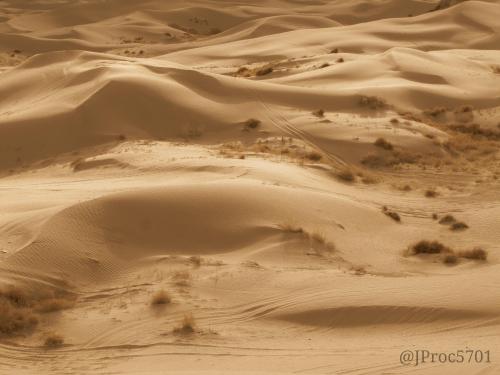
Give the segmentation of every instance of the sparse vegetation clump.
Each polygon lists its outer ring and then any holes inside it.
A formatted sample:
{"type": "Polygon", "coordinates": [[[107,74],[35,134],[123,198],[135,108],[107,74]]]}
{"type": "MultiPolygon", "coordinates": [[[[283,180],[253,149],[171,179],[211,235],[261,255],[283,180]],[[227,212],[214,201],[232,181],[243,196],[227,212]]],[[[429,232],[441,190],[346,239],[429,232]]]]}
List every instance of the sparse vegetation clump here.
{"type": "Polygon", "coordinates": [[[445,215],[439,220],[439,224],[445,225],[449,226],[449,229],[453,231],[459,231],[464,230],[469,228],[469,226],[465,223],[457,220],[454,216],[450,215],[445,215]]]}
{"type": "Polygon", "coordinates": [[[426,196],[424,197],[430,198],[434,198],[438,196],[439,195],[437,191],[434,189],[427,189],[424,194],[426,196]]]}
{"type": "Polygon", "coordinates": [[[430,241],[424,240],[414,244],[411,248],[413,255],[424,254],[434,254],[449,253],[452,251],[448,247],[437,241],[430,241]]]}
{"type": "Polygon", "coordinates": [[[394,146],[384,138],[378,138],[374,143],[374,145],[378,147],[389,151],[394,149],[394,146]]]}
{"type": "Polygon", "coordinates": [[[469,227],[466,223],[462,222],[455,222],[450,226],[450,230],[455,231],[460,231],[468,229],[469,227]]]}
{"type": "Polygon", "coordinates": [[[422,113],[427,116],[435,119],[441,116],[446,114],[448,111],[448,109],[444,107],[434,107],[434,108],[426,110],[422,113]]]}
{"type": "Polygon", "coordinates": [[[331,253],[335,251],[335,245],[326,238],[326,236],[319,232],[315,231],[310,232],[300,226],[293,224],[288,223],[277,226],[278,228],[284,232],[299,235],[305,240],[309,241],[311,245],[311,248],[315,251],[314,255],[323,255],[326,253],[331,253]]]}
{"type": "Polygon", "coordinates": [[[440,261],[446,264],[451,265],[457,264],[462,259],[480,261],[487,261],[487,253],[484,249],[477,247],[470,250],[456,251],[438,241],[432,241],[422,240],[412,245],[408,250],[410,255],[421,255],[428,256],[430,255],[439,256],[440,261]]]}
{"type": "Polygon", "coordinates": [[[171,298],[169,294],[165,291],[163,290],[158,290],[153,296],[151,301],[151,305],[155,306],[168,304],[171,302],[171,298]]]}
{"type": "Polygon", "coordinates": [[[24,290],[18,287],[9,286],[0,289],[0,336],[12,336],[33,330],[37,325],[40,319],[40,314],[51,313],[73,307],[74,301],[70,296],[59,293],[44,291],[37,294],[24,290]]]}
{"type": "Polygon", "coordinates": [[[376,169],[381,168],[393,168],[400,165],[407,164],[415,164],[423,157],[419,154],[413,153],[406,151],[402,151],[393,149],[390,154],[386,155],[369,155],[365,157],[360,162],[367,167],[376,169]]]}
{"type": "Polygon", "coordinates": [[[351,183],[356,181],[356,176],[354,172],[350,169],[348,168],[344,168],[335,172],[335,176],[340,180],[346,182],[351,183]]]}
{"type": "Polygon", "coordinates": [[[450,215],[445,215],[439,220],[439,224],[447,225],[451,225],[451,224],[456,222],[456,220],[454,216],[450,215]]]}
{"type": "Polygon", "coordinates": [[[308,160],[316,162],[320,161],[323,157],[324,156],[320,153],[316,151],[313,150],[308,152],[307,151],[306,155],[305,155],[308,160]]]}
{"type": "Polygon", "coordinates": [[[401,218],[399,214],[397,212],[389,210],[388,207],[384,206],[383,205],[382,211],[385,215],[389,217],[393,220],[397,222],[401,222],[401,218]]]}
{"type": "Polygon", "coordinates": [[[192,314],[188,313],[190,314],[185,314],[182,321],[181,322],[179,327],[174,328],[174,333],[181,334],[191,334],[195,332],[196,326],[195,320],[192,314]]]}
{"type": "Polygon", "coordinates": [[[462,258],[473,260],[486,261],[487,259],[488,254],[487,253],[484,249],[476,247],[475,249],[462,251],[458,253],[458,256],[462,258]]]}
{"type": "Polygon", "coordinates": [[[257,70],[256,69],[255,75],[259,77],[263,76],[268,75],[274,72],[274,70],[272,66],[265,66],[267,67],[263,67],[257,70]]]}
{"type": "Polygon", "coordinates": [[[323,118],[325,114],[325,111],[323,109],[319,109],[319,110],[313,112],[313,115],[320,118],[323,118]]]}
{"type": "Polygon", "coordinates": [[[251,118],[244,122],[243,128],[246,132],[247,131],[259,128],[261,124],[261,121],[257,119],[253,118],[251,118]]]}
{"type": "Polygon", "coordinates": [[[384,99],[374,96],[369,96],[361,95],[359,98],[359,105],[363,107],[367,107],[372,110],[380,110],[385,108],[388,106],[386,101],[384,99]]]}
{"type": "Polygon", "coordinates": [[[53,349],[56,348],[63,346],[64,342],[64,340],[62,336],[56,334],[52,334],[47,337],[46,338],[44,342],[44,347],[53,349]]]}

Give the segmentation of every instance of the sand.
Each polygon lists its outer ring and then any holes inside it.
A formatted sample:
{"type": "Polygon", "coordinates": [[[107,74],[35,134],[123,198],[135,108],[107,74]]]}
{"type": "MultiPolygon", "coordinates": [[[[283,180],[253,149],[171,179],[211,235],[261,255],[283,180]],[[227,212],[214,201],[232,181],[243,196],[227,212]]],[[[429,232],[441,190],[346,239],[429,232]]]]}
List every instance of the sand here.
{"type": "Polygon", "coordinates": [[[500,1],[375,0],[298,1],[132,0],[1,0],[0,11],[0,374],[500,374],[500,163],[500,1]],[[447,353],[468,349],[490,351],[491,363],[445,363],[400,364],[400,355],[405,349],[447,353]],[[413,246],[421,240],[438,241],[448,248],[435,254],[416,254],[413,246]],[[486,260],[480,256],[463,253],[475,249],[485,250],[486,260]]]}

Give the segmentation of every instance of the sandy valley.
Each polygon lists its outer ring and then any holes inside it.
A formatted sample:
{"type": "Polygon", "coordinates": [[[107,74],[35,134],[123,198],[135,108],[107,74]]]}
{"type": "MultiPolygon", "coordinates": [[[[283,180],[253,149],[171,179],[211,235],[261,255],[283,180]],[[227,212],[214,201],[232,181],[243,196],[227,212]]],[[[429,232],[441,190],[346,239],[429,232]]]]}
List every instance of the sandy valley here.
{"type": "Polygon", "coordinates": [[[444,374],[500,374],[500,1],[379,0],[0,0],[0,374],[444,374]],[[449,353],[471,349],[482,358],[402,364],[404,350],[449,353]]]}

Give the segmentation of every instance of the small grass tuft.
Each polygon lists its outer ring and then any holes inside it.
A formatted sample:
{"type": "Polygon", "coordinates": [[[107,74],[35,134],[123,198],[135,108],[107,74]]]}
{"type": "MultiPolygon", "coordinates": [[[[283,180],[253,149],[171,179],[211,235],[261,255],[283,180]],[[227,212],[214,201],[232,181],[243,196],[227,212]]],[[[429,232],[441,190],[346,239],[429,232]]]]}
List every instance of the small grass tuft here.
{"type": "Polygon", "coordinates": [[[168,304],[171,302],[171,298],[167,292],[163,290],[158,290],[153,296],[151,301],[151,305],[155,306],[168,304]]]}
{"type": "Polygon", "coordinates": [[[339,180],[350,183],[355,182],[356,178],[356,177],[353,171],[347,168],[345,168],[335,172],[335,175],[339,180]]]}
{"type": "Polygon", "coordinates": [[[46,338],[44,342],[44,347],[53,349],[56,348],[63,346],[64,342],[64,340],[62,336],[56,334],[52,334],[47,337],[46,338]]]}
{"type": "Polygon", "coordinates": [[[459,252],[458,255],[459,257],[471,260],[486,261],[488,256],[488,253],[484,249],[477,247],[471,250],[467,250],[459,252]]]}
{"type": "Polygon", "coordinates": [[[190,334],[194,333],[196,328],[196,324],[193,316],[190,312],[189,314],[185,314],[182,321],[181,320],[180,326],[175,328],[173,332],[180,334],[190,334]]]}
{"type": "Polygon", "coordinates": [[[393,150],[394,148],[394,146],[384,138],[378,138],[374,143],[374,145],[383,149],[388,150],[393,150]]]}

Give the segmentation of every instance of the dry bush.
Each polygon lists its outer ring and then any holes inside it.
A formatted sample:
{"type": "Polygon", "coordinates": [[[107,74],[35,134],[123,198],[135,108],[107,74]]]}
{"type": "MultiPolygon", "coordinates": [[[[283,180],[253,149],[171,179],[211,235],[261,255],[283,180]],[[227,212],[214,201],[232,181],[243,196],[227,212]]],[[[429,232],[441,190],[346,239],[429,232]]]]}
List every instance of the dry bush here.
{"type": "Polygon", "coordinates": [[[255,75],[258,76],[263,76],[271,74],[274,70],[272,66],[265,66],[267,67],[263,67],[257,70],[256,69],[255,75]]]}
{"type": "MultiPolygon", "coordinates": [[[[335,48],[331,50],[330,53],[333,54],[339,53],[339,49],[337,48],[335,48]]],[[[500,67],[499,68],[500,70],[500,67]]]]}
{"type": "Polygon", "coordinates": [[[388,106],[385,100],[381,98],[374,96],[369,96],[361,95],[359,98],[359,105],[363,107],[367,107],[373,110],[378,110],[386,108],[388,106]]]}
{"type": "Polygon", "coordinates": [[[355,266],[353,265],[350,269],[350,271],[354,273],[354,274],[358,276],[364,275],[368,272],[367,271],[363,266],[355,266]]]}
{"type": "Polygon", "coordinates": [[[261,126],[261,121],[257,119],[251,118],[244,122],[244,130],[248,131],[249,130],[256,129],[261,126]]]}
{"type": "Polygon", "coordinates": [[[151,301],[151,305],[155,306],[168,304],[171,302],[171,298],[169,294],[165,291],[163,290],[158,290],[153,296],[151,301]]]}
{"type": "Polygon", "coordinates": [[[325,111],[323,109],[319,109],[319,110],[312,112],[313,115],[317,117],[322,118],[324,117],[325,111]]]}
{"type": "Polygon", "coordinates": [[[487,259],[488,254],[484,249],[480,248],[475,248],[471,250],[467,250],[459,252],[458,255],[459,257],[467,259],[474,260],[486,261],[487,259]]]}
{"type": "Polygon", "coordinates": [[[193,266],[197,268],[201,266],[203,260],[202,259],[200,256],[191,256],[189,259],[189,261],[193,266]]]}
{"type": "Polygon", "coordinates": [[[336,178],[342,181],[351,183],[356,181],[356,178],[355,174],[352,170],[348,168],[343,168],[345,169],[337,170],[335,173],[336,178]]]}
{"type": "Polygon", "coordinates": [[[393,118],[389,121],[393,124],[399,124],[400,120],[399,122],[399,119],[395,118],[393,118]]]}
{"type": "Polygon", "coordinates": [[[68,294],[46,290],[40,291],[35,294],[22,289],[18,287],[9,286],[0,289],[0,335],[14,335],[34,329],[38,323],[39,319],[39,314],[54,312],[69,308],[74,305],[74,299],[68,294]]]}
{"type": "Polygon", "coordinates": [[[176,333],[183,334],[190,334],[194,333],[196,328],[196,324],[193,315],[189,313],[190,314],[185,314],[182,321],[181,322],[179,327],[174,328],[174,332],[176,333]]]}
{"type": "Polygon", "coordinates": [[[424,114],[425,115],[432,118],[437,118],[447,113],[448,111],[448,109],[444,107],[437,107],[430,109],[426,110],[423,112],[424,114]]]}
{"type": "Polygon", "coordinates": [[[456,124],[454,125],[450,125],[449,128],[452,131],[468,135],[474,138],[493,140],[497,141],[500,140],[500,131],[493,129],[485,129],[481,128],[479,124],[472,124],[468,125],[464,124],[456,124]]]}
{"type": "Polygon", "coordinates": [[[409,253],[412,255],[439,255],[442,262],[451,265],[458,263],[459,259],[475,260],[480,261],[487,261],[487,253],[484,249],[475,247],[471,250],[466,250],[457,252],[437,241],[428,241],[424,240],[412,245],[409,249],[409,253]]]}
{"type": "Polygon", "coordinates": [[[13,303],[6,299],[0,299],[0,336],[9,336],[14,335],[34,329],[38,323],[38,318],[30,308],[22,307],[13,303]]]}
{"type": "Polygon", "coordinates": [[[318,161],[320,161],[323,157],[323,155],[322,154],[318,152],[313,150],[314,151],[310,151],[305,154],[306,159],[317,162],[318,161]]]}
{"type": "Polygon", "coordinates": [[[302,238],[311,242],[311,244],[315,244],[319,245],[320,249],[315,249],[317,255],[320,255],[324,252],[331,252],[335,251],[335,245],[326,238],[326,236],[319,232],[310,232],[306,230],[302,227],[294,224],[287,223],[277,226],[284,232],[300,235],[302,238]]]}
{"type": "Polygon", "coordinates": [[[399,214],[396,212],[390,210],[385,206],[383,206],[382,210],[385,215],[389,217],[393,220],[397,222],[401,222],[401,218],[399,214]]]}
{"type": "Polygon", "coordinates": [[[433,189],[429,189],[427,190],[426,190],[424,194],[426,196],[424,197],[430,198],[434,198],[438,196],[439,195],[437,191],[433,189]]]}
{"type": "Polygon", "coordinates": [[[455,222],[450,226],[450,230],[455,231],[459,231],[468,229],[469,227],[466,223],[462,222],[455,222]]]}
{"type": "Polygon", "coordinates": [[[448,225],[450,225],[456,222],[457,221],[454,216],[450,215],[445,215],[439,220],[439,224],[448,225]]]}
{"type": "Polygon", "coordinates": [[[318,67],[320,68],[318,69],[322,69],[330,66],[330,64],[328,63],[324,63],[318,67]]]}
{"type": "Polygon", "coordinates": [[[457,264],[459,259],[458,258],[455,254],[447,254],[442,257],[442,261],[444,264],[453,265],[457,264]]]}
{"type": "Polygon", "coordinates": [[[344,63],[345,62],[344,58],[340,58],[335,61],[338,63],[344,63]]]}
{"type": "Polygon", "coordinates": [[[39,312],[44,313],[54,312],[63,310],[68,309],[74,306],[74,301],[70,299],[64,298],[59,298],[55,297],[53,298],[49,298],[39,301],[35,307],[35,311],[39,312]]]}
{"type": "Polygon", "coordinates": [[[431,241],[423,240],[411,246],[410,250],[413,255],[424,254],[435,254],[448,253],[452,253],[451,249],[447,247],[441,243],[437,241],[431,241]]]}
{"type": "Polygon", "coordinates": [[[296,234],[300,234],[305,233],[305,230],[301,227],[294,224],[287,223],[285,224],[280,224],[278,227],[284,232],[292,233],[296,234]]]}
{"type": "Polygon", "coordinates": [[[62,336],[56,334],[52,334],[47,337],[46,338],[44,342],[44,347],[49,348],[57,348],[63,346],[64,342],[64,340],[62,336]]]}
{"type": "Polygon", "coordinates": [[[393,150],[394,148],[394,146],[384,138],[378,138],[374,143],[374,145],[383,149],[388,150],[393,150]]]}

